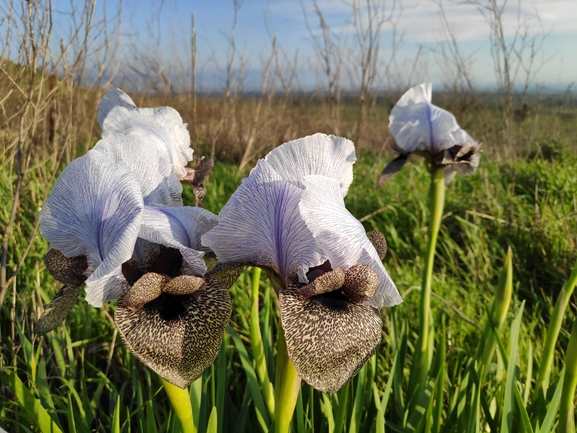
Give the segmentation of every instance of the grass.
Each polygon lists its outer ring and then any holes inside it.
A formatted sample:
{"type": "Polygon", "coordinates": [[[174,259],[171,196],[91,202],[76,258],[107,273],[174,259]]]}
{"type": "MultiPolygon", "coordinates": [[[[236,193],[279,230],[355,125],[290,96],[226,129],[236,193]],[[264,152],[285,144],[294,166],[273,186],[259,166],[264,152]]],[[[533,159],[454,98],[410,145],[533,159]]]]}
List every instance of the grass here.
{"type": "MultiPolygon", "coordinates": [[[[390,246],[385,264],[406,302],[384,312],[383,342],[377,353],[354,380],[336,395],[325,395],[303,385],[293,421],[294,432],[411,431],[479,431],[489,427],[493,431],[537,431],[547,417],[548,401],[556,395],[571,327],[575,317],[575,302],[570,303],[556,347],[547,402],[533,397],[532,388],[542,354],[545,332],[558,294],[575,261],[577,175],[574,169],[577,159],[570,151],[554,148],[549,156],[538,152],[532,159],[498,163],[485,158],[474,177],[457,177],[447,189],[445,211],[441,225],[432,282],[432,312],[436,350],[427,384],[428,397],[416,402],[406,391],[418,325],[419,292],[428,222],[428,173],[416,158],[382,188],[375,187],[378,176],[387,159],[364,156],[355,166],[355,180],[346,199],[347,208],[369,229],[382,230],[390,246]],[[495,335],[496,353],[488,362],[485,381],[481,383],[472,364],[483,335],[508,246],[513,251],[513,297],[500,332],[495,335]],[[478,409],[471,418],[462,406],[471,402],[478,409]]],[[[63,431],[178,431],[178,426],[157,376],[151,374],[123,346],[113,325],[113,303],[97,310],[82,300],[73,308],[64,325],[42,338],[34,336],[34,322],[59,287],[44,269],[43,258],[48,246],[35,231],[35,218],[51,185],[37,180],[49,178],[55,167],[38,165],[26,174],[20,207],[10,243],[9,275],[24,257],[5,299],[0,315],[2,386],[0,390],[0,425],[9,431],[36,431],[52,422],[63,431]]],[[[190,389],[195,422],[203,432],[209,423],[217,431],[264,431],[269,414],[262,379],[263,366],[274,384],[274,358],[278,323],[275,297],[265,276],[260,281],[258,318],[263,348],[255,347],[251,327],[255,299],[251,293],[252,273],[247,269],[230,291],[235,307],[219,358],[190,389]]],[[[206,208],[217,213],[244,177],[234,165],[218,162],[207,186],[206,208]]],[[[11,197],[13,181],[8,167],[3,166],[0,196],[11,197]]],[[[9,206],[0,210],[2,226],[7,222],[9,206]]],[[[185,203],[193,199],[187,189],[185,203]]]]}

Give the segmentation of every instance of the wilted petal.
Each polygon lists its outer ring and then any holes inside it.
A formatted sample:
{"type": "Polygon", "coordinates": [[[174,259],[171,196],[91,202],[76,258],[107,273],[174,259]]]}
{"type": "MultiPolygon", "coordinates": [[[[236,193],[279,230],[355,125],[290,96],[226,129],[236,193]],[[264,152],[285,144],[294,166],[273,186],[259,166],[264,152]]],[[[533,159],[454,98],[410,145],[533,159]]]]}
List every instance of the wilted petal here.
{"type": "Polygon", "coordinates": [[[92,273],[87,280],[87,301],[95,306],[101,306],[104,301],[115,299],[124,289],[120,266],[131,258],[141,224],[143,205],[141,187],[135,175],[124,165],[116,162],[110,157],[102,153],[90,151],[84,156],[70,163],[58,178],[46,203],[41,212],[41,233],[51,246],[67,257],[87,256],[92,273]]]}
{"type": "Polygon", "coordinates": [[[202,237],[202,243],[213,251],[220,262],[241,262],[274,267],[283,280],[288,273],[298,268],[299,276],[303,282],[307,282],[306,275],[308,268],[319,265],[322,261],[314,240],[299,213],[299,203],[303,191],[282,178],[266,161],[260,160],[250,176],[244,180],[221,211],[218,225],[202,237]]]}
{"type": "Polygon", "coordinates": [[[194,207],[188,207],[144,206],[143,220],[139,236],[145,240],[179,250],[184,260],[195,275],[204,275],[207,269],[203,257],[209,250],[201,245],[201,237],[218,223],[218,217],[205,209],[194,207]]]}
{"type": "Polygon", "coordinates": [[[216,280],[208,278],[199,296],[187,295],[180,296],[163,294],[153,301],[146,304],[138,312],[125,307],[122,298],[118,302],[115,314],[115,321],[124,342],[131,352],[146,365],[170,383],[185,388],[198,378],[207,367],[211,365],[220,350],[224,329],[231,315],[232,305],[228,292],[220,287],[216,280]]]}
{"type": "Polygon", "coordinates": [[[157,144],[147,138],[120,135],[110,135],[96,144],[93,150],[105,153],[110,156],[116,161],[125,164],[137,177],[140,183],[145,204],[152,205],[156,204],[170,206],[182,206],[182,185],[173,172],[173,167],[160,155],[157,144]]]}
{"type": "Polygon", "coordinates": [[[345,138],[318,133],[313,135],[287,142],[271,151],[264,160],[283,178],[303,189],[302,180],[309,175],[321,175],[338,180],[343,198],[347,193],[353,178],[352,166],[356,161],[356,157],[353,143],[345,138]]]}
{"type": "Polygon", "coordinates": [[[335,180],[319,176],[309,176],[304,181],[306,188],[299,206],[300,212],[315,240],[322,250],[324,256],[330,263],[333,268],[340,267],[346,270],[355,265],[362,264],[369,266],[378,276],[379,281],[374,297],[366,303],[376,308],[398,305],[402,300],[394,284],[384,267],[375,248],[369,240],[362,224],[348,212],[340,195],[339,185],[335,180]]]}
{"type": "Polygon", "coordinates": [[[51,331],[61,324],[71,309],[73,308],[77,301],[81,291],[81,286],[64,286],[57,293],[51,302],[46,307],[35,326],[35,333],[38,335],[44,335],[51,331]]]}
{"type": "Polygon", "coordinates": [[[379,186],[383,184],[390,177],[398,172],[403,168],[406,163],[408,159],[409,154],[400,154],[399,156],[387,164],[387,165],[383,170],[380,176],[378,183],[379,186]]]}
{"type": "Polygon", "coordinates": [[[306,300],[301,300],[297,291],[293,287],[280,291],[280,316],[286,339],[288,356],[292,361],[299,375],[314,388],[324,392],[336,392],[350,380],[374,353],[381,340],[382,321],[377,311],[370,306],[353,304],[344,297],[332,294],[311,297],[306,300]]]}

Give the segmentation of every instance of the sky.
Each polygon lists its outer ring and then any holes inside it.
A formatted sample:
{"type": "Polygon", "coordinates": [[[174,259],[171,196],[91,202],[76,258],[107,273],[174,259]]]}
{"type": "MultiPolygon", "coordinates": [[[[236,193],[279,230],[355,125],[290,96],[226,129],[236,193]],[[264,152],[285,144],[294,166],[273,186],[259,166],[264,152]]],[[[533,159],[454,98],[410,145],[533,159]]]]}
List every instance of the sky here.
{"type": "MultiPolygon", "coordinates": [[[[232,0],[149,0],[123,0],[121,32],[130,47],[139,47],[140,51],[165,58],[164,63],[179,63],[183,71],[189,71],[191,15],[195,15],[197,39],[197,83],[200,88],[218,88],[224,86],[224,69],[229,55],[234,9],[232,0]]],[[[287,59],[297,58],[299,82],[301,87],[313,88],[324,81],[312,44],[313,38],[306,24],[305,13],[314,36],[319,36],[319,27],[312,0],[244,0],[238,13],[234,39],[238,51],[232,69],[239,70],[242,56],[245,73],[244,87],[257,90],[262,82],[262,72],[271,52],[271,35],[276,35],[278,47],[287,59]]],[[[378,87],[410,85],[407,81],[432,81],[434,86],[451,85],[454,69],[438,54],[443,46],[447,47],[451,39],[442,30],[439,0],[400,0],[396,2],[388,0],[379,2],[391,19],[382,26],[379,75],[374,84],[378,87]],[[391,63],[393,30],[398,48],[391,63]]],[[[532,86],[563,90],[577,79],[577,1],[573,0],[497,0],[498,4],[504,4],[503,21],[507,42],[511,41],[520,25],[529,33],[528,43],[534,36],[536,49],[532,70],[532,86]]],[[[491,54],[488,24],[479,10],[473,5],[443,0],[446,19],[461,53],[468,58],[467,68],[475,86],[482,88],[494,88],[496,84],[494,64],[491,54]]],[[[355,59],[359,52],[354,43],[357,34],[351,18],[351,0],[318,0],[318,4],[333,35],[348,43],[346,58],[348,65],[341,75],[341,86],[357,82],[359,69],[355,59]]],[[[118,9],[118,0],[100,1],[98,14],[106,8],[108,15],[118,9]]],[[[55,7],[64,18],[69,7],[66,2],[56,0],[55,7]]],[[[521,67],[516,84],[522,83],[526,75],[521,67]]],[[[525,52],[525,64],[528,63],[528,48],[525,52]]],[[[133,48],[128,47],[124,52],[127,56],[133,48]]]]}

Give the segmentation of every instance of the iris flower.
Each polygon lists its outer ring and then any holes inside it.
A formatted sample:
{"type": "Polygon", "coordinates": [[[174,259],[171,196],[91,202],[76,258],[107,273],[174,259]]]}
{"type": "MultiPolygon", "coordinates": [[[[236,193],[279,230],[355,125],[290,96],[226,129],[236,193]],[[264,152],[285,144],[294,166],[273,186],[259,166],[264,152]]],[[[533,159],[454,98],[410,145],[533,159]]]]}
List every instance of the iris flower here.
{"type": "Polygon", "coordinates": [[[457,172],[466,175],[473,174],[479,165],[479,155],[480,143],[474,141],[468,133],[460,128],[454,116],[449,112],[431,104],[432,96],[432,83],[423,83],[408,90],[400,99],[392,110],[389,119],[389,128],[394,138],[394,148],[401,154],[386,166],[381,175],[379,183],[383,182],[391,176],[402,169],[410,154],[415,152],[428,158],[434,166],[440,166],[445,168],[445,180],[448,184],[457,172]]]}
{"type": "Polygon", "coordinates": [[[381,339],[382,322],[378,309],[400,303],[401,298],[381,261],[386,244],[382,235],[371,235],[381,251],[380,256],[360,223],[345,208],[343,199],[353,179],[352,165],[356,160],[353,142],[339,137],[317,134],[286,143],[270,152],[252,171],[221,211],[218,224],[202,237],[202,243],[213,251],[220,263],[243,263],[262,267],[270,277],[279,298],[281,322],[285,334],[288,355],[301,377],[316,389],[326,392],[335,392],[347,383],[374,353],[381,339]]]}
{"type": "Polygon", "coordinates": [[[181,186],[176,174],[181,160],[176,164],[170,158],[170,151],[180,146],[176,139],[182,134],[179,129],[172,137],[167,119],[170,110],[158,109],[162,121],[156,122],[156,111],[149,113],[151,129],[137,129],[139,118],[126,120],[125,134],[114,116],[127,117],[128,108],[118,105],[108,111],[103,122],[104,137],[90,152],[69,164],[58,178],[41,214],[41,232],[52,247],[46,258],[47,269],[59,281],[66,285],[48,306],[37,327],[37,332],[43,334],[58,326],[75,303],[82,285],[86,285],[86,301],[99,308],[106,301],[118,300],[115,321],[123,340],[135,356],[168,381],[183,388],[192,383],[215,358],[220,348],[224,328],[230,317],[232,307],[227,288],[213,275],[208,275],[204,255],[210,251],[201,245],[200,237],[217,224],[217,217],[203,208],[182,206],[181,186]],[[115,125],[117,131],[110,133],[110,124],[115,125]]]}

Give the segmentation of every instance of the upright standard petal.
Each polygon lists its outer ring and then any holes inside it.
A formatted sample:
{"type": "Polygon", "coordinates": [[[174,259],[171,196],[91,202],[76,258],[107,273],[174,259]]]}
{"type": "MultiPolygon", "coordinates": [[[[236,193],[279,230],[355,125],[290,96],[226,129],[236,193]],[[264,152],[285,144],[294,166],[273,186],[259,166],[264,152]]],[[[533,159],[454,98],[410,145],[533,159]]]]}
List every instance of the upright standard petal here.
{"type": "Polygon", "coordinates": [[[143,199],[140,185],[135,175],[123,164],[116,162],[104,153],[91,151],[69,164],[59,177],[41,213],[41,233],[53,247],[67,257],[86,255],[91,273],[86,282],[87,299],[93,306],[101,306],[103,302],[117,298],[125,288],[120,266],[131,258],[141,224],[143,207],[143,199]]]}
{"type": "Polygon", "coordinates": [[[137,110],[137,108],[133,101],[126,93],[121,90],[117,88],[113,88],[104,95],[100,101],[98,111],[98,120],[100,125],[103,130],[104,128],[104,122],[106,118],[112,109],[118,106],[124,107],[129,110],[137,110]]]}
{"type": "Polygon", "coordinates": [[[182,185],[173,172],[173,167],[161,156],[156,143],[150,139],[118,135],[110,135],[105,139],[100,140],[92,150],[104,153],[112,157],[115,161],[123,163],[136,175],[140,183],[145,204],[150,205],[182,206],[182,185]]]}
{"type": "Polygon", "coordinates": [[[290,141],[274,149],[265,157],[265,161],[282,177],[298,187],[303,188],[302,181],[307,175],[320,175],[335,179],[339,182],[343,198],[347,194],[349,187],[353,180],[353,171],[352,167],[356,160],[354,145],[351,141],[345,138],[318,133],[313,135],[290,141]]]}
{"type": "Polygon", "coordinates": [[[193,151],[190,147],[190,137],[185,125],[177,111],[169,107],[138,109],[127,95],[119,89],[113,89],[103,97],[99,111],[99,121],[101,122],[103,139],[115,134],[126,135],[131,135],[152,140],[156,143],[162,156],[172,165],[174,172],[179,179],[183,178],[186,174],[185,166],[192,159],[193,151]]]}
{"type": "Polygon", "coordinates": [[[406,154],[418,150],[434,154],[456,145],[473,142],[472,138],[463,130],[459,126],[454,116],[449,112],[431,104],[432,92],[432,83],[423,83],[408,90],[400,99],[391,112],[389,119],[389,128],[399,149],[406,154]]]}
{"type": "Polygon", "coordinates": [[[310,267],[320,265],[322,261],[314,240],[300,215],[298,206],[303,190],[286,181],[265,160],[260,160],[250,176],[244,180],[221,211],[218,225],[202,237],[202,244],[214,251],[219,262],[241,262],[273,267],[284,281],[288,273],[298,268],[299,280],[307,282],[306,273],[310,267]]]}
{"type": "Polygon", "coordinates": [[[339,185],[335,180],[320,176],[307,176],[303,182],[306,188],[303,194],[299,207],[300,213],[317,244],[322,250],[324,258],[328,259],[333,269],[340,267],[347,270],[353,266],[361,264],[369,266],[378,276],[378,282],[375,295],[365,303],[376,308],[396,305],[402,302],[399,292],[383,265],[375,248],[369,239],[363,226],[355,217],[348,212],[340,195],[339,185]]]}
{"type": "Polygon", "coordinates": [[[194,207],[187,207],[145,206],[143,214],[143,221],[139,235],[142,239],[158,244],[177,249],[181,252],[184,260],[188,266],[189,271],[195,275],[204,275],[207,269],[203,257],[205,252],[210,252],[207,248],[202,246],[200,237],[218,224],[218,217],[205,209],[194,207]]]}

